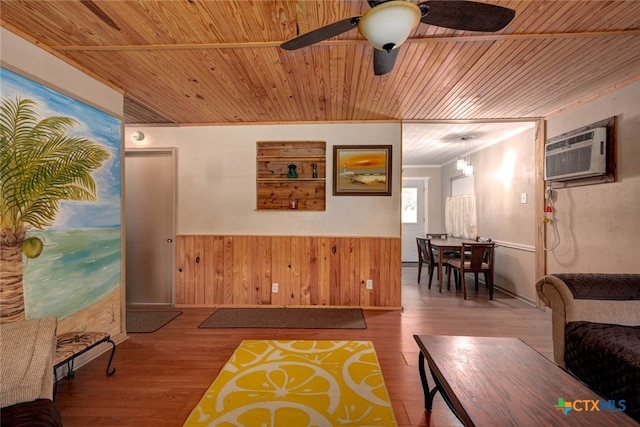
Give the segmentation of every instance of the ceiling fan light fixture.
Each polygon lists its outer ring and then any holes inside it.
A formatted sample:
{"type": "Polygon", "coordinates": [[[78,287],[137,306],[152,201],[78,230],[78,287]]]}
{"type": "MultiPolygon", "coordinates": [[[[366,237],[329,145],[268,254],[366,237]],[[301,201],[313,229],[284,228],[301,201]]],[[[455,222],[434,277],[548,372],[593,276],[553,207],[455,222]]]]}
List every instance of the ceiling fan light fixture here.
{"type": "Polygon", "coordinates": [[[421,12],[420,8],[415,4],[406,0],[392,0],[380,4],[372,8],[364,14],[358,23],[358,30],[376,49],[389,52],[401,45],[420,22],[421,12]]]}

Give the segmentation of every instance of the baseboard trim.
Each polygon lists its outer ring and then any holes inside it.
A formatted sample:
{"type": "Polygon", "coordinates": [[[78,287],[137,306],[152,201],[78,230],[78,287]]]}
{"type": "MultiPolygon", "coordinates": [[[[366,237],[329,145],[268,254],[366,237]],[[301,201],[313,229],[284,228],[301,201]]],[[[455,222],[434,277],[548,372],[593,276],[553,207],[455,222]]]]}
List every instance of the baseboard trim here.
{"type": "Polygon", "coordinates": [[[535,301],[523,297],[510,291],[495,285],[494,284],[494,289],[500,290],[500,292],[504,293],[527,304],[537,308],[535,301]]]}

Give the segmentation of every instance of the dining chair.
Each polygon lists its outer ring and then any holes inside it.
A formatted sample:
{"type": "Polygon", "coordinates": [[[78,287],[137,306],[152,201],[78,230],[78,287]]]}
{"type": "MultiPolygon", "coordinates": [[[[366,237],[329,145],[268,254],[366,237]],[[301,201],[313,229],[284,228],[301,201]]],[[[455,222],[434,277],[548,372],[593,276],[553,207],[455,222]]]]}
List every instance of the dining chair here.
{"type": "MultiPolygon", "coordinates": [[[[429,278],[428,289],[432,288],[431,287],[434,271],[438,266],[438,255],[434,254],[434,252],[431,246],[429,238],[423,238],[416,236],[416,240],[418,249],[418,254],[419,258],[418,265],[418,283],[420,283],[422,265],[426,263],[429,273],[429,278]]],[[[443,260],[443,265],[445,265],[443,260]]]]}
{"type": "MultiPolygon", "coordinates": [[[[485,243],[489,243],[492,242],[492,238],[486,237],[477,236],[476,239],[477,242],[485,243]]],[[[488,273],[485,272],[485,285],[488,286],[488,273]]],[[[474,273],[476,286],[477,288],[478,280],[478,273],[474,273]]],[[[486,258],[483,262],[487,262],[486,258]]]]}
{"type": "MultiPolygon", "coordinates": [[[[491,237],[486,237],[476,236],[476,242],[485,243],[490,243],[492,242],[491,237]]],[[[478,273],[474,273],[475,278],[476,282],[476,288],[478,285],[478,273]]],[[[485,273],[484,278],[484,283],[487,284],[489,279],[487,277],[487,273],[485,273]]],[[[463,255],[468,258],[469,258],[470,255],[468,251],[463,255]]],[[[456,276],[456,286],[458,286],[458,281],[457,283],[458,278],[456,276]]],[[[487,262],[486,258],[484,262],[487,262]]]]}
{"type": "MultiPolygon", "coordinates": [[[[452,270],[458,271],[464,298],[466,301],[466,288],[465,273],[484,273],[489,291],[490,300],[493,300],[494,251],[495,243],[491,242],[462,242],[461,252],[470,256],[461,258],[449,258],[446,263],[449,268],[447,278],[449,288],[451,273],[452,270]]],[[[476,279],[476,292],[478,289],[478,283],[476,279]]]]}

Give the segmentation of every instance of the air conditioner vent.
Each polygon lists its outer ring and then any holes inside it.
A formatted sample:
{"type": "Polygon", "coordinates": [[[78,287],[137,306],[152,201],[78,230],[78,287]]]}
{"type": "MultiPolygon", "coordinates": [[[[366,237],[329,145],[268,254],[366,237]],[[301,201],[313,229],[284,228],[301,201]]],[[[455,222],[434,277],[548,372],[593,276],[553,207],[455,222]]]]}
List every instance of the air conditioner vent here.
{"type": "Polygon", "coordinates": [[[558,142],[546,145],[546,151],[551,151],[566,146],[570,146],[576,143],[581,142],[587,140],[593,139],[594,135],[593,131],[575,136],[558,142]]]}

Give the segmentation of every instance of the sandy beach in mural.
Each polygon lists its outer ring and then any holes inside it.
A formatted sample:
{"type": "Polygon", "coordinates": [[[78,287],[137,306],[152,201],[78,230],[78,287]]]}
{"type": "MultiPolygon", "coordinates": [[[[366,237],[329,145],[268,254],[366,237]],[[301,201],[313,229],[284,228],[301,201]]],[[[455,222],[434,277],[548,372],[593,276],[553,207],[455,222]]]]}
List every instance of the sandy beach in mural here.
{"type": "Polygon", "coordinates": [[[73,331],[92,331],[107,332],[114,336],[118,334],[122,331],[122,324],[121,320],[122,312],[122,297],[121,292],[122,286],[117,286],[113,291],[103,298],[77,312],[58,320],[57,334],[73,331]]]}

